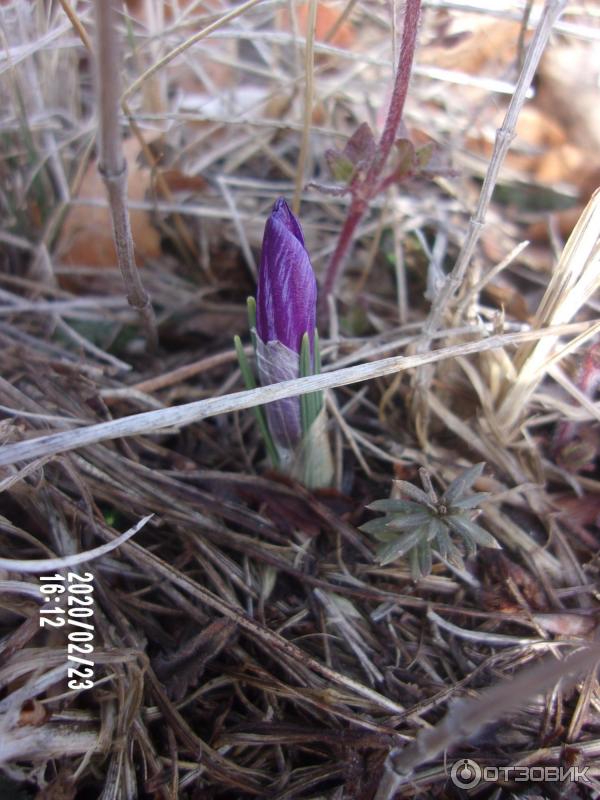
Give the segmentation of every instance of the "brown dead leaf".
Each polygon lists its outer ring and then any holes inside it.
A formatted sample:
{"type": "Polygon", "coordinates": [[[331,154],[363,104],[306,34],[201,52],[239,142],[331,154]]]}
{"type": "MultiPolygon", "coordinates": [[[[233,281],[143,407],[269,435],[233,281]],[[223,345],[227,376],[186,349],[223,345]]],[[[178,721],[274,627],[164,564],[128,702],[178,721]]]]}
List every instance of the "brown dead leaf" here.
{"type": "MultiPolygon", "coordinates": [[[[108,208],[73,204],[63,224],[57,248],[58,260],[66,265],[76,266],[117,267],[117,258],[113,240],[112,224],[108,208]]],[[[152,224],[148,211],[130,209],[131,227],[138,265],[160,256],[160,235],[152,224]]],[[[123,142],[128,171],[128,196],[130,201],[142,201],[150,188],[151,174],[149,169],[138,165],[139,143],[134,137],[123,142]]],[[[84,200],[106,200],[105,188],[95,161],[86,170],[77,198],[84,200]]]]}
{"type": "MultiPolygon", "coordinates": [[[[580,187],[579,197],[580,201],[576,206],[552,214],[550,220],[561,237],[566,240],[572,231],[593,193],[600,185],[600,164],[593,165],[593,160],[583,158],[581,166],[573,175],[575,184],[580,187]]],[[[526,238],[534,242],[547,242],[549,238],[549,230],[548,221],[535,222],[527,228],[526,238]]]]}
{"type": "MultiPolygon", "coordinates": [[[[555,150],[560,151],[569,147],[564,130],[545,113],[534,106],[526,106],[519,116],[516,126],[516,135],[506,158],[506,165],[513,170],[522,172],[526,178],[534,177],[543,182],[543,174],[548,174],[551,182],[559,181],[570,182],[573,168],[573,156],[565,163],[561,162],[561,172],[550,175],[550,161],[544,162],[555,150]]],[[[484,119],[486,134],[482,132],[467,138],[466,142],[469,149],[487,158],[491,157],[493,148],[495,131],[502,126],[505,113],[504,108],[494,108],[493,115],[484,119]]]]}
{"type": "Polygon", "coordinates": [[[21,708],[18,722],[18,726],[34,726],[38,727],[44,724],[48,719],[50,715],[47,709],[42,703],[35,699],[29,699],[24,702],[21,708]]]}
{"type": "MultiPolygon", "coordinates": [[[[332,31],[338,23],[343,12],[343,6],[334,5],[324,2],[319,2],[317,6],[315,37],[317,41],[330,44],[343,49],[351,49],[356,39],[356,33],[353,25],[346,19],[331,37],[332,31]]],[[[305,36],[308,28],[309,10],[310,5],[307,1],[297,6],[295,10],[298,29],[301,35],[305,36]]],[[[278,13],[278,24],[281,29],[291,31],[292,27],[289,10],[287,6],[278,13]]],[[[330,57],[325,57],[328,62],[330,57]]]]}
{"type": "Polygon", "coordinates": [[[523,610],[517,592],[522,596],[530,608],[537,611],[546,609],[547,603],[543,589],[532,573],[509,558],[500,551],[490,550],[486,552],[483,578],[485,587],[481,594],[484,607],[511,613],[523,610]],[[511,591],[511,584],[516,591],[511,591]]]}
{"type": "Polygon", "coordinates": [[[197,684],[206,667],[233,639],[236,634],[236,624],[230,620],[223,618],[214,621],[198,634],[192,638],[182,642],[175,652],[157,656],[152,662],[158,678],[165,683],[168,695],[175,701],[181,701],[190,687],[197,684]]]}
{"type": "Polygon", "coordinates": [[[595,43],[578,41],[570,44],[558,44],[546,50],[538,71],[537,106],[563,128],[570,143],[595,156],[597,161],[600,148],[600,50],[595,43]]]}
{"type": "Polygon", "coordinates": [[[538,625],[549,633],[566,636],[584,636],[590,633],[596,625],[596,621],[591,617],[576,613],[568,613],[555,613],[537,614],[533,615],[533,619],[538,625]]]}
{"type": "Polygon", "coordinates": [[[528,321],[530,314],[526,299],[520,290],[511,283],[500,276],[492,282],[487,284],[484,290],[484,294],[494,302],[498,306],[503,309],[512,317],[524,322],[528,321]]]}
{"type": "Polygon", "coordinates": [[[77,791],[73,775],[68,769],[61,769],[55,779],[51,781],[48,785],[37,794],[35,800],[74,800],[77,791]]]}
{"type": "Polygon", "coordinates": [[[201,176],[195,176],[187,175],[178,170],[170,169],[161,171],[162,176],[168,188],[172,192],[181,192],[183,191],[196,193],[205,191],[208,186],[207,181],[201,176]]]}
{"type": "MultiPolygon", "coordinates": [[[[221,15],[228,13],[231,9],[225,0],[162,0],[161,9],[158,2],[149,3],[145,0],[126,0],[129,14],[158,36],[164,24],[176,24],[179,31],[184,31],[190,35],[198,32],[221,15]],[[148,12],[152,4],[152,15],[148,12]]],[[[237,54],[237,44],[235,40],[225,41],[221,39],[213,40],[208,36],[202,42],[202,46],[189,51],[194,59],[199,60],[210,85],[206,85],[199,77],[199,72],[191,69],[179,60],[167,66],[163,72],[171,83],[176,86],[179,92],[193,94],[236,85],[236,73],[230,66],[220,62],[224,55],[234,59],[237,54]]]]}
{"type": "Polygon", "coordinates": [[[456,17],[454,24],[461,27],[452,29],[441,41],[437,40],[423,48],[420,58],[425,63],[433,64],[437,67],[454,70],[473,75],[489,74],[496,76],[502,68],[508,66],[515,61],[517,54],[517,45],[521,28],[518,22],[503,20],[490,21],[479,16],[464,14],[456,17]]]}

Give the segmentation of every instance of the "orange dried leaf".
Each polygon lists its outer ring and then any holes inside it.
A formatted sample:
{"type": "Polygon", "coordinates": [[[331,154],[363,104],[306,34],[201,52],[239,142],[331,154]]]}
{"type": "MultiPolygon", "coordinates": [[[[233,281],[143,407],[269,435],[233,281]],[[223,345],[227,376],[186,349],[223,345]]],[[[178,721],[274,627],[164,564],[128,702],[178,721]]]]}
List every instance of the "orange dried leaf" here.
{"type": "MultiPolygon", "coordinates": [[[[108,208],[81,204],[72,206],[63,224],[57,248],[58,258],[63,264],[73,266],[112,267],[118,266],[114,244],[111,218],[108,208]]],[[[149,211],[130,209],[131,228],[138,264],[143,264],[146,260],[156,258],[160,255],[160,235],[151,222],[149,211]]],[[[138,165],[137,158],[140,151],[139,141],[132,138],[124,141],[124,150],[128,171],[128,196],[130,201],[142,201],[150,188],[151,174],[149,169],[138,165]]],[[[87,169],[77,196],[81,200],[106,201],[106,191],[95,161],[87,169]]]]}

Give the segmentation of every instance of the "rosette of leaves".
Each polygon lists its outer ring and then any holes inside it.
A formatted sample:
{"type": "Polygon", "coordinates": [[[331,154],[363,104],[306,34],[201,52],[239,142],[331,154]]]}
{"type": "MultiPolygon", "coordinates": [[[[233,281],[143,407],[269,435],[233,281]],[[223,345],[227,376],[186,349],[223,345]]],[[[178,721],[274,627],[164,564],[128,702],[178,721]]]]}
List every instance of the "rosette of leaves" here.
{"type": "Polygon", "coordinates": [[[464,567],[463,554],[454,540],[457,536],[462,542],[469,556],[476,553],[477,546],[499,549],[500,545],[492,535],[476,523],[473,518],[479,505],[488,495],[482,492],[470,493],[471,488],[483,471],[485,463],[479,463],[468,469],[451,482],[445,492],[440,496],[436,493],[426,470],[420,469],[423,490],[403,480],[394,482],[405,499],[378,500],[367,506],[370,510],[384,512],[385,516],[370,521],[361,526],[361,530],[373,536],[380,542],[376,555],[380,565],[388,564],[401,557],[408,556],[412,577],[416,580],[431,573],[433,551],[437,552],[443,559],[460,568],[464,567]]]}

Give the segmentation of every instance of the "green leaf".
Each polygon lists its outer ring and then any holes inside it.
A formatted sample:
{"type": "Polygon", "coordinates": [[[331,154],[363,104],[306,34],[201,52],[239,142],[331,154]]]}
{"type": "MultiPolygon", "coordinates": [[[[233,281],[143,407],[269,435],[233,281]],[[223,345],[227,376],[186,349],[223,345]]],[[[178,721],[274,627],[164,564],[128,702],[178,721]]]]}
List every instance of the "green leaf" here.
{"type": "Polygon", "coordinates": [[[257,347],[256,318],[256,302],[254,297],[247,297],[247,312],[249,328],[251,338],[251,342],[256,354],[257,347]]]}
{"type": "Polygon", "coordinates": [[[249,329],[251,330],[256,327],[256,302],[254,297],[250,296],[247,299],[247,312],[249,329]]]}
{"type": "Polygon", "coordinates": [[[418,560],[420,572],[422,576],[426,576],[430,574],[432,567],[432,555],[430,546],[426,539],[422,539],[417,548],[418,560]]]}
{"type": "Polygon", "coordinates": [[[414,581],[419,581],[422,576],[421,575],[419,559],[419,554],[417,548],[413,548],[410,552],[409,556],[411,575],[414,581]]]}
{"type": "Polygon", "coordinates": [[[431,514],[427,510],[422,510],[418,512],[401,515],[395,515],[390,518],[387,527],[393,530],[405,530],[417,526],[426,525],[431,518],[431,514]]]}
{"type": "Polygon", "coordinates": [[[427,527],[427,541],[430,542],[437,537],[442,533],[446,531],[445,525],[436,517],[431,517],[427,527]]]}
{"type": "Polygon", "coordinates": [[[449,527],[464,538],[469,537],[472,541],[481,546],[497,549],[502,549],[496,539],[487,531],[471,520],[462,515],[450,515],[447,519],[449,527]]]}
{"type": "Polygon", "coordinates": [[[453,546],[446,526],[441,525],[440,529],[437,534],[436,542],[441,558],[448,559],[450,551],[453,546]]]}
{"type": "Polygon", "coordinates": [[[463,558],[461,553],[454,543],[450,539],[450,546],[447,558],[448,562],[452,565],[458,569],[464,570],[465,566],[463,558]]]}
{"type": "Polygon", "coordinates": [[[410,499],[421,505],[428,507],[431,505],[431,500],[425,492],[412,484],[405,481],[395,481],[395,486],[399,489],[401,493],[405,495],[410,499]]]}
{"type": "Polygon", "coordinates": [[[393,531],[389,529],[385,529],[376,533],[370,533],[376,540],[384,543],[388,543],[397,540],[399,535],[397,531],[393,531]]]}
{"type": "MultiPolygon", "coordinates": [[[[268,427],[266,416],[264,410],[261,406],[254,406],[253,411],[255,416],[270,459],[274,468],[278,468],[280,463],[279,456],[268,427]]],[[[247,389],[252,389],[256,388],[256,380],[253,372],[246,357],[240,337],[236,335],[234,338],[234,344],[240,368],[245,385],[247,389]]]]}
{"type": "MultiPolygon", "coordinates": [[[[313,374],[317,375],[321,373],[321,364],[320,341],[317,329],[315,328],[313,341],[314,343],[314,370],[313,374]]],[[[314,416],[317,417],[323,407],[323,391],[317,391],[312,394],[314,409],[314,416]]]]}
{"type": "Polygon", "coordinates": [[[388,525],[389,517],[383,517],[371,520],[358,527],[360,530],[366,533],[377,537],[381,533],[389,531],[388,525]]]}
{"type": "Polygon", "coordinates": [[[417,529],[399,536],[393,541],[377,549],[377,559],[381,565],[385,565],[397,559],[416,546],[419,542],[423,534],[423,529],[417,529]]]}
{"type": "Polygon", "coordinates": [[[451,482],[442,497],[441,502],[448,506],[452,505],[454,501],[463,495],[470,489],[473,484],[481,475],[485,466],[485,462],[481,462],[466,470],[451,482]]]}
{"type": "Polygon", "coordinates": [[[387,499],[377,500],[365,507],[371,510],[392,513],[397,513],[416,512],[424,510],[421,504],[411,501],[395,499],[387,499]]]}
{"type": "Polygon", "coordinates": [[[405,177],[413,173],[417,163],[414,145],[409,139],[402,138],[394,142],[399,154],[399,162],[394,172],[396,179],[400,180],[405,177]]]}
{"type": "Polygon", "coordinates": [[[431,142],[416,149],[415,156],[417,165],[419,169],[423,169],[427,167],[432,157],[434,150],[434,144],[431,142]]]}
{"type": "Polygon", "coordinates": [[[475,508],[479,506],[481,502],[485,501],[489,497],[489,493],[485,492],[478,492],[463,498],[460,498],[452,502],[451,509],[457,509],[466,510],[475,508]]]}
{"type": "Polygon", "coordinates": [[[337,150],[332,148],[325,151],[325,159],[334,180],[339,183],[348,183],[351,179],[355,170],[355,166],[349,157],[337,150]]]}
{"type": "MultiPolygon", "coordinates": [[[[300,377],[306,377],[311,374],[310,355],[310,346],[308,334],[306,333],[302,336],[299,365],[299,373],[300,377]]],[[[300,396],[302,432],[306,433],[309,429],[312,421],[311,416],[311,404],[309,395],[305,394],[300,396]]]]}
{"type": "Polygon", "coordinates": [[[321,361],[320,344],[320,340],[318,332],[315,327],[314,334],[314,359],[315,365],[314,374],[317,375],[321,373],[321,361]]]}
{"type": "MultiPolygon", "coordinates": [[[[322,405],[322,391],[305,394],[300,396],[302,430],[305,435],[308,431],[321,411],[322,405]]],[[[299,368],[300,377],[306,377],[313,374],[311,362],[310,343],[308,333],[305,333],[302,338],[300,355],[299,368]]]]}

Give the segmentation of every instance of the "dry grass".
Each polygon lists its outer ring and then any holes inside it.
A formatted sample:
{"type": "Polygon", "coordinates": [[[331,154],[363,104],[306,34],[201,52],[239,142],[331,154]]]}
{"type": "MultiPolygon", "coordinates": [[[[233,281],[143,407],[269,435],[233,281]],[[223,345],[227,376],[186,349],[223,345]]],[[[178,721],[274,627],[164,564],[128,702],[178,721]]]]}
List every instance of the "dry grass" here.
{"type": "MultiPolygon", "coordinates": [[[[590,784],[533,787],[550,797],[591,798],[598,795],[600,740],[598,685],[594,668],[598,593],[598,407],[592,383],[598,328],[598,196],[593,197],[562,254],[543,250],[555,272],[532,271],[521,215],[490,199],[497,179],[517,203],[519,190],[493,165],[480,196],[481,159],[475,166],[466,144],[480,114],[518,83],[519,37],[509,43],[514,62],[494,74],[471,76],[418,59],[404,122],[434,138],[453,173],[385,190],[362,220],[348,268],[321,330],[324,370],[320,376],[244,392],[231,339],[245,333],[245,296],[253,292],[263,223],[276,196],[301,197],[300,214],[316,272],[322,277],[344,218],[348,200],[305,186],[328,181],[324,151],[342,145],[362,121],[380,128],[402,14],[379,2],[347,3],[351,43],[333,29],[303,38],[302,24],[317,7],[262,0],[234,8],[224,3],[132,3],[121,24],[126,58],[123,129],[145,142],[132,176],[141,198],[130,204],[144,230],[161,231],[161,256],[147,258],[141,273],[157,317],[160,350],[147,356],[137,316],[128,305],[115,262],[68,255],[64,216],[76,207],[95,220],[107,201],[79,192],[94,154],[95,106],[89,50],[94,28],[92,2],[11,2],[0,5],[2,126],[0,258],[0,537],[0,797],[192,800],[238,798],[363,800],[419,797],[464,798],[448,779],[450,765],[463,756],[489,765],[534,764],[589,766],[590,784]],[[404,559],[380,567],[370,538],[358,531],[371,501],[391,495],[393,478],[414,481],[424,465],[440,490],[467,467],[483,459],[488,464],[475,489],[488,492],[479,522],[496,537],[503,551],[481,550],[460,569],[437,560],[431,574],[415,584],[404,559]],[[313,493],[269,471],[249,406],[317,388],[327,389],[335,457],[335,489],[313,493]],[[66,634],[39,628],[41,597],[35,577],[82,563],[95,577],[95,688],[80,693],[67,687],[66,634]],[[527,321],[485,292],[499,275],[528,305],[527,321]],[[485,248],[461,258],[484,215],[501,255],[494,259],[485,248]],[[455,267],[456,293],[440,292],[440,280],[455,267]],[[428,389],[416,401],[410,382],[418,372],[428,389]]],[[[423,53],[458,10],[446,2],[426,7],[421,33],[423,53]]],[[[596,20],[577,11],[556,25],[569,42],[597,36],[596,20]]],[[[485,785],[474,797],[513,798],[519,786],[485,785]]],[[[522,21],[526,4],[514,4],[511,15],[522,21]]],[[[483,2],[479,16],[495,14],[483,2]]]]}

